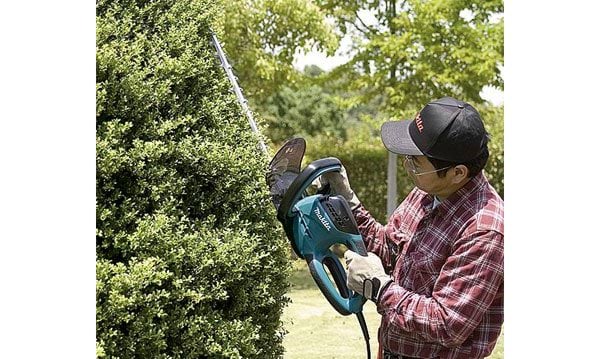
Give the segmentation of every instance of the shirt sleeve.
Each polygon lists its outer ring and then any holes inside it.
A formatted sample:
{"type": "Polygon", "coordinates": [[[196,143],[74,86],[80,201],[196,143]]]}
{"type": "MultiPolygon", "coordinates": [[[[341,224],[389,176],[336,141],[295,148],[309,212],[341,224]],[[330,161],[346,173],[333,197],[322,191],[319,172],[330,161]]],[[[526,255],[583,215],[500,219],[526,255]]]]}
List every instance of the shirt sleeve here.
{"type": "Polygon", "coordinates": [[[394,223],[399,220],[399,216],[395,213],[390,219],[387,225],[381,225],[367,210],[362,204],[352,211],[358,224],[358,229],[369,252],[376,254],[382,261],[384,268],[388,274],[392,271],[395,260],[393,253],[394,248],[399,248],[402,242],[406,242],[408,239],[399,237],[400,233],[396,229],[397,225],[394,223]]]}
{"type": "Polygon", "coordinates": [[[499,289],[503,282],[503,234],[493,231],[478,231],[456,242],[454,251],[444,264],[435,284],[431,297],[409,291],[396,283],[391,284],[382,295],[377,307],[379,312],[392,330],[416,333],[428,341],[436,342],[449,348],[461,345],[479,324],[496,296],[499,289]]]}

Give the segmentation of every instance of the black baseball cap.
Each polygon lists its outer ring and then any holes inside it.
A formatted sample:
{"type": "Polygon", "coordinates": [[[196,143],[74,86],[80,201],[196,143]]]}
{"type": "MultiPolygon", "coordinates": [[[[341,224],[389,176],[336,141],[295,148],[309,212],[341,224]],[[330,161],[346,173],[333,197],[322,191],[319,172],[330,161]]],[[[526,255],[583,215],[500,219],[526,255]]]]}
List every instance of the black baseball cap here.
{"type": "Polygon", "coordinates": [[[469,104],[450,97],[444,97],[429,103],[417,114],[413,120],[393,121],[385,122],[381,129],[381,137],[385,147],[393,153],[408,155],[423,155],[441,160],[457,163],[465,163],[479,156],[487,146],[488,136],[480,116],[476,109],[469,104]]]}

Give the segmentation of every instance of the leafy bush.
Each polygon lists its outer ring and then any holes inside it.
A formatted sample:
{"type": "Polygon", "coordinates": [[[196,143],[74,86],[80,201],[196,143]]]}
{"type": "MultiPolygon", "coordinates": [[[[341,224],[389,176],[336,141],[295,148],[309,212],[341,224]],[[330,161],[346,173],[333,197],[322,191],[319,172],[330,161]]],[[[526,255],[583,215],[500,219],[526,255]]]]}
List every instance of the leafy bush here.
{"type": "Polygon", "coordinates": [[[342,139],[346,139],[346,129],[343,122],[344,116],[343,110],[335,101],[333,97],[325,92],[320,86],[310,85],[296,89],[284,86],[276,93],[269,97],[265,102],[263,116],[269,125],[267,129],[269,138],[278,143],[295,136],[315,136],[319,134],[342,139]]]}
{"type": "Polygon", "coordinates": [[[281,356],[283,331],[280,318],[287,300],[284,295],[288,288],[289,248],[270,202],[264,178],[267,161],[257,148],[257,141],[241,112],[209,40],[209,28],[219,12],[219,2],[204,0],[111,1],[97,1],[97,227],[96,231],[97,279],[97,356],[116,358],[272,358],[281,356]]]}

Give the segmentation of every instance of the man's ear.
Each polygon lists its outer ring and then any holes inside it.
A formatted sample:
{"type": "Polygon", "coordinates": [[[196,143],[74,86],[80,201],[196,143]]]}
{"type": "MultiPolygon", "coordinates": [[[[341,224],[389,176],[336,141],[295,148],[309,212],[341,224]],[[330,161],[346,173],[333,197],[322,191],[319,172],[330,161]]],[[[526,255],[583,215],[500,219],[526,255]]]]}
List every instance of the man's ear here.
{"type": "Polygon", "coordinates": [[[455,184],[457,184],[468,178],[468,169],[466,166],[462,165],[458,165],[451,169],[452,170],[454,175],[452,181],[455,184]]]}

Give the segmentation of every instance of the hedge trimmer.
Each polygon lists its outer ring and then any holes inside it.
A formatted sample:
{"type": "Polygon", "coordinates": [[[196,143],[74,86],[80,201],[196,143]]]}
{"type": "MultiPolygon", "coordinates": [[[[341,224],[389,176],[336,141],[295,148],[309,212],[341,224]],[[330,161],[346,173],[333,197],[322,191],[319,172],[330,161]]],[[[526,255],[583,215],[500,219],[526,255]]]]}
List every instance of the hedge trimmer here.
{"type": "MultiPolygon", "coordinates": [[[[366,299],[348,288],[346,272],[339,259],[330,248],[337,244],[343,244],[361,255],[366,256],[367,252],[353,215],[345,198],[341,196],[327,194],[328,188],[314,195],[307,195],[307,189],[322,174],[341,170],[341,162],[336,158],[330,157],[314,161],[301,171],[300,169],[306,146],[305,139],[295,138],[286,142],[278,151],[270,162],[267,178],[272,201],[277,211],[277,218],[281,223],[295,253],[298,257],[306,260],[311,274],[322,293],[335,310],[343,316],[356,314],[366,343],[367,357],[371,356],[368,331],[362,309],[366,299]],[[328,276],[327,269],[334,281],[328,276]]],[[[235,77],[216,36],[212,32],[212,40],[241,106],[249,120],[252,130],[260,136],[258,129],[235,77]]],[[[261,149],[268,156],[265,144],[260,140],[261,149]]]]}
{"type": "Polygon", "coordinates": [[[344,316],[356,314],[367,345],[367,357],[370,358],[369,334],[362,310],[366,298],[348,289],[346,272],[339,259],[331,249],[335,245],[342,244],[361,255],[367,256],[367,251],[350,208],[345,198],[341,196],[322,193],[307,196],[306,189],[320,176],[326,173],[341,170],[341,162],[335,157],[324,158],[314,161],[300,171],[300,167],[305,149],[305,141],[301,138],[295,138],[286,142],[279,150],[270,163],[267,181],[271,187],[271,196],[277,212],[277,217],[281,223],[296,255],[307,262],[311,275],[324,296],[337,312],[344,316]],[[333,282],[328,275],[325,268],[330,272],[333,282]]]}

